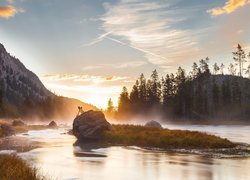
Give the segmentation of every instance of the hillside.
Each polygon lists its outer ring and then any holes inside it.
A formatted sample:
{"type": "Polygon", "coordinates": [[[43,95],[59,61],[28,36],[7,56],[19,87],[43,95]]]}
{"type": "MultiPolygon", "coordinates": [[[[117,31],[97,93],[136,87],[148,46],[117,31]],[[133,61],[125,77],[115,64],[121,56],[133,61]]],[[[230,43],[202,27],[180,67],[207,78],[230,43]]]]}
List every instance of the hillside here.
{"type": "Polygon", "coordinates": [[[51,118],[61,118],[66,119],[74,116],[77,112],[77,106],[82,106],[86,109],[96,109],[96,107],[82,102],[78,100],[64,97],[57,96],[51,92],[45,87],[37,76],[23,65],[20,60],[14,57],[9,54],[0,42],[0,117],[20,117],[44,119],[51,118]]]}

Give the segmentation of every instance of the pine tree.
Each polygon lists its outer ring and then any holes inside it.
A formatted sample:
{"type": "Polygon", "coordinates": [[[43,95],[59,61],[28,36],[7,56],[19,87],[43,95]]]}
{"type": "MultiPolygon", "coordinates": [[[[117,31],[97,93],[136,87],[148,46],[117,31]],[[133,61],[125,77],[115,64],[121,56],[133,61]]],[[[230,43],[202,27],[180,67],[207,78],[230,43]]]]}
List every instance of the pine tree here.
{"type": "Polygon", "coordinates": [[[216,62],[213,66],[213,71],[216,76],[217,73],[220,69],[218,65],[217,64],[216,62]]]}
{"type": "Polygon", "coordinates": [[[139,93],[139,82],[140,81],[136,80],[136,84],[134,85],[130,94],[130,98],[132,110],[135,114],[136,113],[138,112],[140,107],[140,103],[139,100],[140,102],[139,93]]]}
{"type": "Polygon", "coordinates": [[[208,56],[205,60],[201,59],[199,62],[200,64],[200,68],[202,73],[210,73],[209,68],[209,64],[208,66],[209,60],[208,56]]]}
{"type": "Polygon", "coordinates": [[[235,75],[236,73],[236,69],[232,63],[230,63],[228,69],[228,70],[231,75],[235,75]]]}
{"type": "Polygon", "coordinates": [[[194,62],[192,68],[192,72],[191,72],[193,79],[196,78],[199,72],[197,63],[194,62]]]}
{"type": "Polygon", "coordinates": [[[162,80],[162,92],[163,102],[163,106],[165,106],[165,108],[168,104],[174,93],[173,92],[173,82],[168,74],[167,74],[164,80],[164,77],[162,80]]]}
{"type": "Polygon", "coordinates": [[[221,73],[223,76],[224,72],[225,64],[224,66],[223,62],[220,66],[221,73]]]}
{"type": "Polygon", "coordinates": [[[138,88],[139,92],[139,102],[142,106],[146,104],[147,93],[146,80],[144,76],[144,74],[141,74],[139,78],[139,84],[138,88]]]}
{"type": "Polygon", "coordinates": [[[129,114],[130,112],[130,101],[128,92],[126,87],[123,87],[122,92],[120,95],[119,99],[118,108],[118,114],[123,115],[129,114]]]}
{"type": "MultiPolygon", "coordinates": [[[[248,74],[248,78],[250,79],[250,64],[249,64],[246,71],[246,74],[248,74]]],[[[248,55],[249,61],[250,59],[250,51],[248,55]]]]}
{"type": "Polygon", "coordinates": [[[148,102],[152,105],[160,105],[161,95],[161,84],[159,80],[158,74],[156,70],[155,69],[152,73],[150,80],[150,82],[149,80],[147,84],[148,96],[148,102]]]}
{"type": "Polygon", "coordinates": [[[114,107],[113,102],[111,98],[109,98],[108,103],[107,112],[109,115],[113,114],[115,110],[114,107]]]}
{"type": "Polygon", "coordinates": [[[233,58],[235,61],[237,66],[238,65],[239,67],[239,76],[242,77],[242,73],[244,66],[245,61],[246,63],[245,57],[245,53],[240,44],[238,44],[237,49],[237,51],[233,52],[234,57],[233,58]]]}

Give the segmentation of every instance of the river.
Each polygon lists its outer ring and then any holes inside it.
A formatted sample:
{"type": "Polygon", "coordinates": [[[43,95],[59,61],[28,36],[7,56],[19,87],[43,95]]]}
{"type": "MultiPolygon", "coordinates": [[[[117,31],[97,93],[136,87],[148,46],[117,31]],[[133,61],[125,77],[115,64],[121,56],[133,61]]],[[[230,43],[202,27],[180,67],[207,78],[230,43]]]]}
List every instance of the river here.
{"type": "MultiPolygon", "coordinates": [[[[18,153],[20,156],[40,170],[38,171],[49,179],[70,180],[76,179],[91,180],[179,180],[246,180],[250,179],[250,158],[212,158],[200,155],[190,154],[172,153],[149,151],[134,147],[118,147],[98,148],[93,150],[94,154],[102,155],[97,157],[83,157],[75,156],[74,152],[81,152],[81,148],[72,146],[76,139],[72,136],[64,133],[68,130],[62,128],[54,130],[28,131],[28,134],[21,134],[17,136],[28,138],[31,141],[41,142],[42,147],[23,153],[18,153]]],[[[224,137],[236,142],[250,143],[250,126],[212,126],[204,125],[200,126],[196,125],[164,125],[170,129],[182,129],[203,131],[224,137]]]]}

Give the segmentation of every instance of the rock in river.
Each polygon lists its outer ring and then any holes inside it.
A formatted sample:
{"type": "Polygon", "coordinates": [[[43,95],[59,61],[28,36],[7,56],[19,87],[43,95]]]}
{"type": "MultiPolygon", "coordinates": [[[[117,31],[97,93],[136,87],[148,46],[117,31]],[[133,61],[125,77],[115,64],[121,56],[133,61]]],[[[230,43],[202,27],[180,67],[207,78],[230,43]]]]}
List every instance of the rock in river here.
{"type": "Polygon", "coordinates": [[[73,124],[73,135],[75,135],[78,139],[79,140],[96,140],[100,139],[103,132],[111,129],[111,125],[110,124],[105,118],[104,114],[100,111],[95,111],[92,110],[85,112],[75,118],[73,124]]]}
{"type": "Polygon", "coordinates": [[[156,128],[160,128],[161,130],[162,127],[160,123],[156,121],[152,121],[154,120],[147,122],[145,125],[145,127],[156,128]]]}
{"type": "Polygon", "coordinates": [[[48,125],[49,128],[58,128],[58,127],[55,121],[51,121],[48,125]]]}
{"type": "Polygon", "coordinates": [[[1,126],[0,124],[0,132],[2,136],[8,136],[15,135],[15,130],[13,129],[14,128],[9,125],[2,124],[1,126]]]}
{"type": "Polygon", "coordinates": [[[12,122],[12,126],[25,126],[26,124],[21,120],[15,120],[12,122]]]}

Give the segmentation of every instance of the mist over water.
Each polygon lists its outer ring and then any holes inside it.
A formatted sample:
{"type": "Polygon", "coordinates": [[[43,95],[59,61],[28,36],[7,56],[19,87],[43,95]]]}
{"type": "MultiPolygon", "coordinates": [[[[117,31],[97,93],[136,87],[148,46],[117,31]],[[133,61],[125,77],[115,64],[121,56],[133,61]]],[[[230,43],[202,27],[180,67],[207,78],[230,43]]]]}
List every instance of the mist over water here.
{"type": "MultiPolygon", "coordinates": [[[[83,150],[84,146],[73,146],[76,140],[73,136],[64,133],[68,130],[64,128],[60,128],[55,130],[29,131],[28,135],[19,135],[17,136],[25,137],[32,141],[40,142],[42,147],[23,153],[19,153],[20,156],[39,169],[41,173],[53,179],[80,179],[97,180],[101,179],[118,180],[125,180],[129,179],[138,180],[150,180],[183,179],[198,180],[202,179],[206,180],[213,179],[234,179],[241,180],[250,179],[250,158],[239,158],[235,159],[225,158],[211,158],[200,155],[148,151],[135,147],[118,147],[96,148],[89,152],[83,150]],[[86,153],[88,156],[76,156],[74,152],[81,153],[86,153]]],[[[170,129],[180,129],[197,130],[219,135],[234,141],[246,143],[250,143],[249,132],[249,126],[223,126],[191,125],[163,125],[170,129]]]]}

